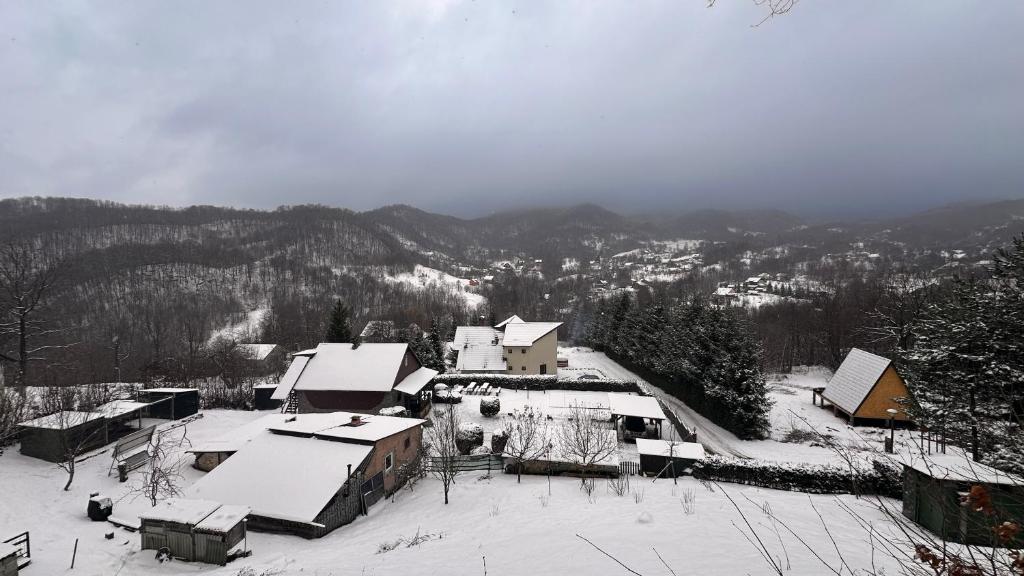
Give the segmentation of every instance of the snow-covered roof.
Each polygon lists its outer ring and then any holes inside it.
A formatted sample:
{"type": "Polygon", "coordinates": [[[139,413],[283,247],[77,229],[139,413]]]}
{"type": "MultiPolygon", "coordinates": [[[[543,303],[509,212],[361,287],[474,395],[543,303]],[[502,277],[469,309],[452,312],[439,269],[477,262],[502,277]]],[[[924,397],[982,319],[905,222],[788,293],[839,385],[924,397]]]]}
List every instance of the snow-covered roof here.
{"type": "Polygon", "coordinates": [[[420,419],[374,415],[369,415],[346,412],[333,412],[331,413],[317,413],[296,415],[284,422],[272,424],[267,428],[273,432],[304,436],[317,436],[339,440],[369,441],[374,442],[418,425],[422,425],[425,421],[420,419]],[[359,416],[361,424],[355,427],[351,425],[353,416],[359,416]]]}
{"type": "Polygon", "coordinates": [[[114,418],[126,415],[151,405],[151,403],[130,401],[128,400],[116,400],[97,407],[94,411],[108,418],[114,418]]]}
{"type": "Polygon", "coordinates": [[[412,395],[418,394],[423,388],[427,386],[430,382],[438,373],[438,371],[425,367],[421,367],[404,378],[398,385],[394,387],[394,390],[407,394],[412,395]]]}
{"type": "Polygon", "coordinates": [[[1010,474],[978,462],[975,462],[965,455],[951,454],[931,454],[929,455],[915,455],[911,462],[904,464],[910,468],[934,478],[962,482],[977,482],[981,483],[1020,486],[1024,486],[1024,478],[1010,474]]]}
{"type": "Polygon", "coordinates": [[[249,515],[251,509],[247,506],[241,505],[223,505],[218,508],[199,523],[194,526],[195,530],[203,532],[221,533],[228,532],[249,515]]]}
{"type": "Polygon", "coordinates": [[[371,343],[363,344],[355,348],[350,343],[321,343],[299,376],[294,386],[295,390],[368,391],[382,392],[392,390],[408,346],[404,343],[371,343]]]}
{"type": "Polygon", "coordinates": [[[609,393],[609,409],[612,415],[627,416],[637,417],[651,419],[664,419],[665,415],[656,399],[650,396],[641,396],[623,393],[609,393]]]}
{"type": "Polygon", "coordinates": [[[310,356],[305,356],[295,355],[289,367],[279,382],[277,387],[271,398],[274,400],[287,400],[289,395],[300,375],[310,360],[310,356]]]}
{"type": "Polygon", "coordinates": [[[231,430],[216,438],[194,442],[187,452],[194,453],[223,452],[236,452],[255,437],[274,426],[279,425],[297,417],[293,414],[287,414],[276,413],[266,415],[231,430]]]}
{"type": "Polygon", "coordinates": [[[198,391],[198,388],[175,388],[166,387],[162,388],[151,388],[140,390],[140,392],[147,393],[145,392],[161,393],[165,393],[176,394],[188,392],[194,392],[198,391]]]}
{"type": "Polygon", "coordinates": [[[195,483],[187,492],[191,497],[215,499],[223,503],[249,506],[255,515],[299,522],[312,523],[347,480],[349,464],[355,472],[372,450],[372,446],[268,433],[259,436],[195,483]]]}
{"type": "Polygon", "coordinates": [[[699,460],[705,458],[705,452],[704,448],[701,444],[692,442],[671,442],[664,440],[660,440],[637,438],[636,443],[638,453],[642,455],[648,455],[686,459],[699,460]]]}
{"type": "Polygon", "coordinates": [[[264,360],[277,348],[276,344],[245,343],[236,345],[239,352],[249,358],[256,360],[264,360]]]}
{"type": "Polygon", "coordinates": [[[455,370],[462,371],[506,371],[507,367],[502,346],[504,334],[499,330],[484,326],[461,326],[456,328],[456,332],[452,345],[453,349],[459,351],[455,370]]]}
{"type": "Polygon", "coordinates": [[[191,525],[197,524],[219,508],[221,504],[212,500],[183,498],[171,498],[161,502],[140,514],[140,518],[191,525]]]}
{"type": "Polygon", "coordinates": [[[823,396],[830,402],[850,414],[854,414],[870,393],[892,361],[888,359],[853,347],[831,379],[823,392],[823,396]]]}
{"type": "Polygon", "coordinates": [[[19,426],[34,428],[40,428],[57,430],[71,428],[75,427],[88,422],[102,418],[103,414],[95,412],[71,411],[62,411],[19,423],[19,426]]]}
{"type": "Polygon", "coordinates": [[[7,558],[13,556],[17,554],[19,550],[16,546],[6,543],[0,542],[0,559],[7,558]]]}
{"type": "Polygon", "coordinates": [[[503,343],[504,346],[529,346],[542,337],[561,326],[562,322],[518,322],[509,324],[505,328],[505,333],[503,343]]]}
{"type": "Polygon", "coordinates": [[[498,328],[499,329],[504,327],[509,324],[516,323],[520,323],[525,322],[521,318],[516,315],[513,315],[495,326],[494,328],[498,328]]]}

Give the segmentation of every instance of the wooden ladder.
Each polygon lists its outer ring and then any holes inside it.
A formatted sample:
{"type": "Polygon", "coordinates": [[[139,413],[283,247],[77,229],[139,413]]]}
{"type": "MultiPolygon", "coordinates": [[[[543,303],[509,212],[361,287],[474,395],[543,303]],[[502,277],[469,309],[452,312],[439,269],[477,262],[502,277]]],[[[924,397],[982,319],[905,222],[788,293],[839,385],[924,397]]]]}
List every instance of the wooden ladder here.
{"type": "Polygon", "coordinates": [[[283,408],[282,413],[293,414],[297,413],[298,405],[298,398],[296,393],[293,389],[292,391],[290,391],[284,407],[283,408]]]}

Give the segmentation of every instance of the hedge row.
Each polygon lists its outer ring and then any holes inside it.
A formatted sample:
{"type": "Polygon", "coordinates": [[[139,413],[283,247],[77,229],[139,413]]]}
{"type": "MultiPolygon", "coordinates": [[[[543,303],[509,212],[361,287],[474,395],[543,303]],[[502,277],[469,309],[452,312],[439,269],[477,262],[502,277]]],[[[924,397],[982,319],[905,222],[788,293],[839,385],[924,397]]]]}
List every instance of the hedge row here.
{"type": "Polygon", "coordinates": [[[872,459],[871,467],[858,470],[839,466],[777,463],[718,456],[710,456],[701,461],[696,462],[692,469],[693,476],[699,479],[744,484],[775,489],[820,494],[875,494],[897,498],[902,498],[902,471],[891,464],[872,459]]]}
{"type": "Polygon", "coordinates": [[[549,390],[553,389],[564,390],[610,392],[629,392],[642,393],[641,389],[637,382],[628,380],[606,379],[593,379],[561,380],[554,375],[456,374],[439,374],[433,379],[432,384],[461,385],[467,385],[471,382],[484,383],[507,389],[532,390],[549,390]]]}

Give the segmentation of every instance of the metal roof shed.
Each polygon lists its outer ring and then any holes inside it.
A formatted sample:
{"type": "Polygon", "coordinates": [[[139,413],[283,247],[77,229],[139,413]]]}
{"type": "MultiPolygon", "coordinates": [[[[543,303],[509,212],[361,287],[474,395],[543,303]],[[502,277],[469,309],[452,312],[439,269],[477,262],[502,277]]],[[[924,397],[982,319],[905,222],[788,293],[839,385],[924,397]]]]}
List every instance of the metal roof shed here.
{"type": "Polygon", "coordinates": [[[647,437],[660,438],[662,422],[666,417],[655,397],[621,393],[608,393],[609,407],[613,421],[617,423],[621,419],[624,440],[647,437]],[[649,423],[653,430],[648,430],[649,423]]]}
{"type": "Polygon", "coordinates": [[[214,501],[179,498],[172,498],[161,503],[140,515],[141,524],[140,531],[143,549],[156,549],[167,548],[172,556],[188,561],[197,561],[215,564],[226,564],[230,550],[245,538],[244,520],[250,512],[245,506],[224,506],[214,501]]]}
{"type": "Polygon", "coordinates": [[[200,404],[199,392],[198,388],[153,388],[138,391],[138,401],[151,404],[149,411],[151,417],[172,420],[178,420],[198,413],[200,404]]]}

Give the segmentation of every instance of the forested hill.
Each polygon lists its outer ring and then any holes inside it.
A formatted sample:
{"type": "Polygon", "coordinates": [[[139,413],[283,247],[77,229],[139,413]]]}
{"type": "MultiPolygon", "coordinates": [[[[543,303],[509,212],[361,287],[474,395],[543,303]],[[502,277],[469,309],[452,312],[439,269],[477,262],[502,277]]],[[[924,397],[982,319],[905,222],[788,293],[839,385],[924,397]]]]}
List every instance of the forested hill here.
{"type": "Polygon", "coordinates": [[[339,297],[351,307],[357,328],[370,319],[392,320],[399,326],[476,322],[511,313],[566,322],[567,327],[582,325],[574,318],[597,282],[630,283],[629,273],[605,266],[616,256],[659,240],[700,240],[704,266],[689,273],[697,290],[753,272],[816,268],[824,255],[855,249],[882,253],[886,259],[931,258],[938,252],[971,247],[979,259],[1024,229],[1024,201],[949,207],[907,217],[843,224],[808,224],[782,211],[708,211],[629,218],[593,205],[523,210],[470,219],[434,214],[399,204],[365,212],[322,206],[296,206],[260,211],[196,205],[180,209],[65,198],[0,199],[0,265],[25,276],[19,291],[0,290],[0,359],[8,379],[26,357],[32,382],[191,377],[198,372],[208,344],[228,327],[236,326],[235,339],[281,343],[290,349],[316,344],[322,337],[329,307],[339,297]],[[515,270],[468,293],[466,279],[492,276],[506,261],[515,261],[515,270]],[[41,280],[42,296],[28,311],[24,331],[17,311],[34,298],[31,280],[41,280]],[[587,266],[599,258],[603,269],[587,266]]]}

